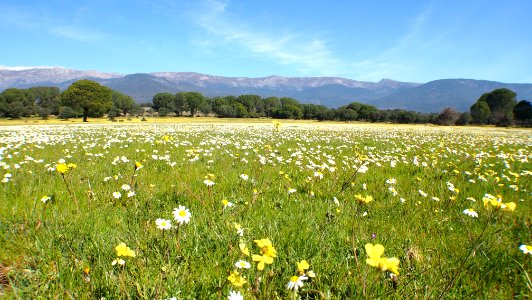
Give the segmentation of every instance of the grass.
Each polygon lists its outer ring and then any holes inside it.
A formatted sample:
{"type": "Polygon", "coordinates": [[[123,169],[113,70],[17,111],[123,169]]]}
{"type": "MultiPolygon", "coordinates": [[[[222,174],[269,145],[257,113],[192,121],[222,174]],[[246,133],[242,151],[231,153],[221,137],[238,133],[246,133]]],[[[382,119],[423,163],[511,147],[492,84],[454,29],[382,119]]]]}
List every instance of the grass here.
{"type": "Polygon", "coordinates": [[[532,293],[530,256],[519,249],[520,244],[531,245],[530,164],[531,155],[530,130],[491,128],[452,128],[304,122],[285,122],[279,131],[274,130],[271,120],[228,122],[204,118],[183,118],[177,123],[91,121],[117,126],[5,126],[0,133],[0,163],[7,182],[1,183],[0,196],[0,293],[6,298],[72,298],[213,299],[226,298],[231,290],[239,291],[247,298],[267,299],[426,298],[527,298],[532,293]],[[399,274],[396,278],[367,264],[366,243],[384,245],[384,256],[399,258],[399,274]],[[257,270],[257,263],[240,251],[239,244],[246,244],[252,255],[261,253],[254,240],[270,239],[278,255],[262,270],[257,270]],[[306,259],[317,277],[305,281],[300,290],[293,292],[285,288],[291,277],[298,274],[297,264],[306,259]],[[241,287],[234,287],[228,279],[239,258],[250,262],[251,269],[239,270],[247,282],[241,287]],[[122,242],[135,251],[136,257],[124,257],[124,266],[110,264],[116,257],[115,247],[122,242]],[[486,193],[517,205],[513,212],[483,204],[486,193]],[[191,210],[190,223],[177,226],[171,212],[180,204],[191,210]],[[60,159],[78,165],[63,176],[55,170],[60,159]],[[172,220],[173,229],[165,231],[156,228],[155,219],[172,220]],[[355,195],[372,196],[374,200],[366,204],[358,202],[355,195]],[[136,194],[129,198],[123,184],[130,185],[136,194]],[[470,217],[462,212],[470,207],[479,217],[470,217]],[[243,237],[237,234],[234,222],[244,227],[243,237]],[[211,188],[203,184],[206,177],[216,183],[211,188]],[[113,198],[113,191],[123,193],[120,199],[113,198]],[[224,208],[223,198],[235,204],[224,208]],[[49,196],[53,199],[43,204],[42,196],[49,196]],[[135,162],[144,166],[135,171],[135,162]]]}

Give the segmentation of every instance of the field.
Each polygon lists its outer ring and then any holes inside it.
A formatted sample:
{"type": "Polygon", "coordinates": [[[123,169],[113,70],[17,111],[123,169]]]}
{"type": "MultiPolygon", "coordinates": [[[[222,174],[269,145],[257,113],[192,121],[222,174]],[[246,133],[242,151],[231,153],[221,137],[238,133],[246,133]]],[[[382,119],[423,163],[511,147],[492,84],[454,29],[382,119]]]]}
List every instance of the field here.
{"type": "Polygon", "coordinates": [[[532,293],[532,255],[531,206],[532,131],[515,129],[318,123],[215,122],[118,122],[110,124],[81,124],[2,126],[0,133],[0,261],[0,297],[27,299],[121,299],[240,299],[296,299],[419,298],[528,299],[532,293]]]}

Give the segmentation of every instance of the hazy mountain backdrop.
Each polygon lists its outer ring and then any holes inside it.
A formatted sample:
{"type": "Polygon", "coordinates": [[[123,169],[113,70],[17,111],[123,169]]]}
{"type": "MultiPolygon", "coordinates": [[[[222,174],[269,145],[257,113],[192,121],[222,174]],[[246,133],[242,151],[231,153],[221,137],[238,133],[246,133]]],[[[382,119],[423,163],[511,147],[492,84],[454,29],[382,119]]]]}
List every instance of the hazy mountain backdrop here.
{"type": "Polygon", "coordinates": [[[13,87],[24,88],[35,86],[55,86],[65,89],[73,82],[80,79],[90,79],[131,96],[139,103],[151,102],[153,95],[160,92],[196,91],[210,97],[231,95],[256,94],[262,97],[274,96],[281,97],[291,97],[303,103],[321,104],[332,108],[337,107],[356,101],[373,105],[379,108],[397,108],[422,112],[440,112],[443,108],[451,106],[461,111],[466,111],[484,93],[503,87],[511,89],[517,93],[517,100],[532,100],[532,84],[517,84],[468,79],[446,79],[433,81],[426,83],[410,83],[384,79],[378,82],[367,82],[335,77],[288,77],[272,76],[260,78],[226,77],[184,72],[161,72],[145,74],[134,74],[126,75],[114,73],[103,73],[95,71],[84,71],[55,67],[0,67],[0,91],[13,87]]]}

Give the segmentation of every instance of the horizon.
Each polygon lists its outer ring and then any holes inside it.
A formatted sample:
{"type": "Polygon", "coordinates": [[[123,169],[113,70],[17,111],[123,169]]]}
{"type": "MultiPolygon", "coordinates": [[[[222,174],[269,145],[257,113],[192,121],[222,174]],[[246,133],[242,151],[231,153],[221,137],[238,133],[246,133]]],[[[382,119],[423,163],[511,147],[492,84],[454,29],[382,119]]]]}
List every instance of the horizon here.
{"type": "Polygon", "coordinates": [[[387,80],[396,82],[416,84],[422,85],[433,81],[450,80],[469,80],[480,81],[497,82],[507,84],[532,84],[528,82],[501,82],[487,79],[465,78],[440,78],[425,82],[415,82],[401,81],[391,78],[382,78],[376,81],[360,80],[350,78],[333,76],[290,76],[270,75],[258,77],[236,76],[228,76],[213,74],[200,73],[192,71],[158,71],[146,73],[144,72],[125,73],[111,72],[100,72],[99,70],[91,69],[81,70],[68,68],[61,66],[8,66],[0,65],[0,70],[17,71],[21,71],[35,69],[50,69],[57,68],[69,70],[82,71],[88,72],[93,71],[95,72],[109,74],[125,76],[137,74],[147,74],[149,75],[159,73],[178,73],[195,74],[215,77],[232,78],[260,79],[276,77],[283,78],[334,78],[345,79],[360,82],[378,83],[387,80]]]}
{"type": "Polygon", "coordinates": [[[225,77],[261,78],[274,76],[285,77],[336,77],[359,81],[377,82],[386,79],[403,82],[424,83],[441,79],[470,79],[514,83],[532,83],[532,41],[526,39],[532,32],[532,20],[526,16],[532,9],[532,3],[526,0],[498,3],[494,1],[483,2],[465,1],[451,5],[441,1],[418,1],[374,3],[341,1],[334,4],[314,3],[304,5],[277,0],[265,3],[256,1],[206,0],[174,3],[162,0],[129,2],[120,0],[103,2],[83,1],[72,3],[61,1],[42,2],[31,0],[21,3],[0,3],[0,31],[10,46],[0,48],[1,66],[58,66],[71,69],[123,74],[170,72],[196,73],[225,77]]]}

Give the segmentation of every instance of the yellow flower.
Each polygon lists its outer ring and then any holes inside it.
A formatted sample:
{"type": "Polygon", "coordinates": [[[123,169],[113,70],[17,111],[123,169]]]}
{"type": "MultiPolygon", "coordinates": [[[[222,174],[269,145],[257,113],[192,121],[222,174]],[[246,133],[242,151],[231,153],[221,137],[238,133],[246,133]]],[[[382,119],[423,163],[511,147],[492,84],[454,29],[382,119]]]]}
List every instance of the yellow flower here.
{"type": "Polygon", "coordinates": [[[143,166],[140,162],[136,161],[138,162],[135,162],[135,171],[143,167],[143,166]]]}
{"type": "Polygon", "coordinates": [[[267,238],[266,239],[256,240],[254,240],[254,241],[261,250],[260,249],[261,254],[272,257],[276,257],[276,249],[272,246],[272,242],[267,238]]]}
{"type": "Polygon", "coordinates": [[[250,254],[250,252],[248,248],[244,242],[243,244],[242,240],[239,244],[239,248],[242,253],[247,256],[251,255],[250,254]]]}
{"type": "Polygon", "coordinates": [[[358,194],[356,196],[355,194],[355,199],[357,199],[360,203],[365,204],[369,203],[369,202],[373,201],[373,197],[368,195],[369,196],[363,197],[362,195],[358,194]]]}
{"type": "Polygon", "coordinates": [[[117,253],[117,256],[134,257],[136,257],[135,251],[131,250],[130,248],[126,246],[126,244],[122,242],[117,247],[116,245],[115,249],[117,253]]]}
{"type": "Polygon", "coordinates": [[[61,163],[56,166],[56,170],[60,173],[63,174],[67,172],[69,168],[68,167],[65,163],[61,163]]]}
{"type": "Polygon", "coordinates": [[[78,166],[77,165],[73,163],[68,163],[70,164],[67,164],[68,169],[74,169],[78,166]]]}
{"type": "Polygon", "coordinates": [[[253,255],[252,258],[253,261],[258,262],[257,267],[258,270],[263,270],[265,264],[272,264],[273,262],[273,258],[276,257],[276,250],[272,245],[271,241],[267,238],[266,239],[256,240],[254,241],[261,250],[260,251],[261,255],[253,255]]]}
{"type": "Polygon", "coordinates": [[[394,257],[390,258],[384,257],[381,256],[384,254],[384,246],[380,244],[374,245],[368,242],[365,247],[368,258],[366,259],[366,263],[371,266],[375,267],[382,271],[388,271],[392,272],[397,275],[399,274],[399,264],[400,262],[398,258],[394,257]]]}
{"type": "Polygon", "coordinates": [[[310,267],[308,262],[305,260],[303,260],[298,263],[297,264],[297,268],[299,273],[303,274],[310,267]]]}
{"type": "Polygon", "coordinates": [[[230,281],[233,286],[238,287],[242,287],[247,281],[236,271],[232,271],[230,275],[227,277],[228,281],[230,281]]]}
{"type": "Polygon", "coordinates": [[[381,257],[384,253],[384,246],[380,244],[372,245],[374,244],[369,243],[365,245],[365,248],[367,255],[369,258],[366,259],[366,263],[371,266],[376,267],[378,267],[381,261],[381,257]]]}
{"type": "Polygon", "coordinates": [[[516,207],[516,204],[514,202],[510,202],[505,204],[505,207],[503,207],[503,210],[508,211],[514,211],[516,207]]]}

